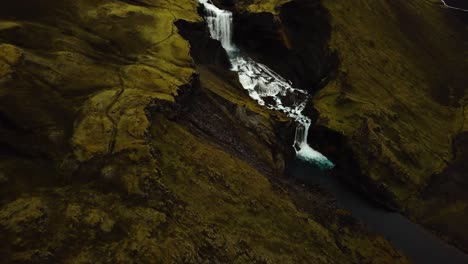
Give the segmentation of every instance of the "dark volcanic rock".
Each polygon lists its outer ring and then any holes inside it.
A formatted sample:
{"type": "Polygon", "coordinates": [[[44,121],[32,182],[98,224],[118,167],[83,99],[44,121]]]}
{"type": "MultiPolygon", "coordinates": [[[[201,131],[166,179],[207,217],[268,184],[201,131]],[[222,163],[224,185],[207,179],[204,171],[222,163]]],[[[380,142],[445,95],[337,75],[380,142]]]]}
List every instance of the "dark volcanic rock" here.
{"type": "Polygon", "coordinates": [[[228,69],[230,67],[230,63],[226,52],[223,48],[218,41],[212,39],[207,29],[207,25],[201,22],[197,23],[190,22],[183,20],[179,20],[176,24],[178,28],[181,35],[190,42],[191,46],[191,54],[193,58],[197,64],[203,64],[216,65],[222,68],[228,69]]]}
{"type": "Polygon", "coordinates": [[[287,79],[293,81],[293,86],[313,92],[326,83],[326,78],[336,66],[337,61],[335,56],[328,49],[327,44],[330,37],[330,17],[319,1],[290,1],[278,7],[278,14],[263,12],[255,12],[241,11],[234,17],[235,29],[235,39],[244,50],[257,60],[268,65],[287,79]]]}

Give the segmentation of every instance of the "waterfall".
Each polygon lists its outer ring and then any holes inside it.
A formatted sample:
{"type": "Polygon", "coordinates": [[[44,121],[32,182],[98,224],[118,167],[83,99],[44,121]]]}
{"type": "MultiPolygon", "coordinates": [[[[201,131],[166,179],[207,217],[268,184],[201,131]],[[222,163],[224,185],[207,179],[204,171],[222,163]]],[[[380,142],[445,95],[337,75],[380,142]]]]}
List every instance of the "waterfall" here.
{"type": "Polygon", "coordinates": [[[222,10],[211,4],[209,4],[207,0],[199,0],[200,3],[204,4],[205,9],[207,14],[206,13],[205,19],[208,25],[210,32],[212,38],[217,40],[221,42],[222,46],[228,53],[233,52],[236,50],[232,40],[232,28],[233,26],[232,17],[233,19],[232,12],[222,10]]]}
{"type": "Polygon", "coordinates": [[[310,147],[307,142],[308,132],[312,121],[302,113],[310,97],[305,91],[299,89],[293,88],[291,83],[286,80],[265,65],[257,62],[246,56],[242,56],[232,39],[233,33],[233,15],[231,11],[221,10],[207,0],[197,0],[205,7],[205,19],[209,29],[212,38],[218,40],[226,51],[232,66],[232,70],[238,73],[240,83],[248,91],[249,95],[261,105],[266,106],[267,108],[283,112],[298,123],[296,129],[295,138],[293,146],[296,152],[297,157],[303,160],[311,162],[325,170],[334,167],[334,164],[323,155],[310,147]]]}

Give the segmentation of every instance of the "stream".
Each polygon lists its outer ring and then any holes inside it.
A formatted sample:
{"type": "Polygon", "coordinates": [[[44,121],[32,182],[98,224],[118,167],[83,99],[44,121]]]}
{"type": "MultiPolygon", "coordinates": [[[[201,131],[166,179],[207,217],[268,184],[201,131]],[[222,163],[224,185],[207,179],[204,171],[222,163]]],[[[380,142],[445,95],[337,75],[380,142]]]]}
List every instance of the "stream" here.
{"type": "Polygon", "coordinates": [[[295,88],[286,80],[265,65],[261,64],[242,54],[232,39],[233,27],[232,12],[219,9],[207,0],[197,0],[205,9],[205,19],[212,38],[218,40],[226,51],[232,66],[231,70],[238,73],[240,83],[249,94],[257,103],[270,109],[283,112],[297,122],[295,138],[293,145],[297,156],[296,163],[292,168],[289,174],[306,184],[319,185],[334,194],[340,207],[348,210],[362,223],[372,231],[386,237],[395,247],[399,249],[415,263],[426,264],[438,263],[457,264],[468,264],[468,256],[456,248],[446,243],[420,226],[413,223],[400,214],[391,212],[375,206],[337,179],[326,174],[327,170],[333,168],[334,164],[323,155],[309,146],[307,138],[311,120],[302,113],[310,96],[304,91],[295,88]]]}

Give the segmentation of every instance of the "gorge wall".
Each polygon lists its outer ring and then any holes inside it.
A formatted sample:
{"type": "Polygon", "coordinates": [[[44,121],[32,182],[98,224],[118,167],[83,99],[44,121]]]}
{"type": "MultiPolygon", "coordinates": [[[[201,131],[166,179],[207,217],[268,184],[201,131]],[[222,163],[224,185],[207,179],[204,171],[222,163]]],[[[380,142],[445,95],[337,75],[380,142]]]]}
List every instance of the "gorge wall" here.
{"type": "MultiPolygon", "coordinates": [[[[18,0],[0,5],[0,198],[0,254],[5,263],[153,263],[217,263],[407,263],[406,259],[383,238],[367,231],[346,212],[336,207],[333,197],[319,188],[299,186],[283,173],[295,154],[292,147],[295,125],[285,115],[258,106],[241,86],[235,73],[230,72],[227,55],[218,42],[211,39],[202,18],[203,13],[196,1],[131,0],[93,1],[18,0]]],[[[315,123],[308,136],[312,146],[332,159],[337,166],[332,175],[343,178],[380,203],[402,212],[463,249],[468,249],[468,235],[465,224],[468,217],[467,174],[467,65],[465,59],[467,34],[462,15],[452,13],[435,0],[363,0],[357,1],[314,0],[220,1],[215,4],[234,11],[235,42],[254,59],[269,66],[300,88],[315,94],[305,112],[315,123]]]]}
{"type": "Polygon", "coordinates": [[[468,160],[458,149],[465,147],[462,139],[466,131],[466,102],[468,77],[464,74],[468,68],[464,55],[468,38],[465,25],[459,20],[461,14],[442,8],[437,1],[363,1],[360,9],[353,8],[347,4],[324,1],[325,6],[334,12],[333,26],[338,31],[332,36],[331,46],[337,49],[340,55],[341,65],[337,78],[315,96],[314,103],[321,114],[319,123],[342,133],[347,137],[359,163],[361,172],[371,182],[378,183],[379,192],[384,192],[388,202],[417,221],[429,227],[443,237],[467,250],[468,235],[462,223],[468,216],[468,198],[463,190],[468,178],[467,170],[459,166],[461,160],[468,160]]]}

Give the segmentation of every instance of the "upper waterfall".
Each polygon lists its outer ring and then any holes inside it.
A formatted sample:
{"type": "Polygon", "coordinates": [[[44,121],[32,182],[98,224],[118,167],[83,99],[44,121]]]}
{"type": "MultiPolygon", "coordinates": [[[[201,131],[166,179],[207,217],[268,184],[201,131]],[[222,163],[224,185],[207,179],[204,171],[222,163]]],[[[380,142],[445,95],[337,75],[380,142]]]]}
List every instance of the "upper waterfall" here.
{"type": "Polygon", "coordinates": [[[302,113],[310,97],[305,91],[292,87],[292,84],[283,78],[265,65],[257,62],[248,57],[240,55],[239,50],[233,42],[233,16],[232,12],[220,9],[207,0],[197,0],[204,5],[206,11],[205,18],[207,24],[212,38],[218,40],[227,53],[232,66],[232,70],[238,73],[240,83],[248,92],[250,96],[260,104],[272,109],[283,112],[298,122],[295,139],[293,146],[298,157],[304,160],[312,162],[316,164],[323,169],[330,169],[335,165],[323,155],[310,147],[307,142],[308,132],[312,121],[302,113]]]}
{"type": "Polygon", "coordinates": [[[221,42],[222,47],[229,53],[230,52],[236,51],[235,45],[234,45],[232,40],[233,30],[233,20],[232,22],[233,17],[232,12],[222,10],[218,8],[212,4],[208,3],[208,0],[199,0],[200,3],[204,4],[206,12],[205,20],[206,20],[212,38],[217,40],[221,42]]]}

